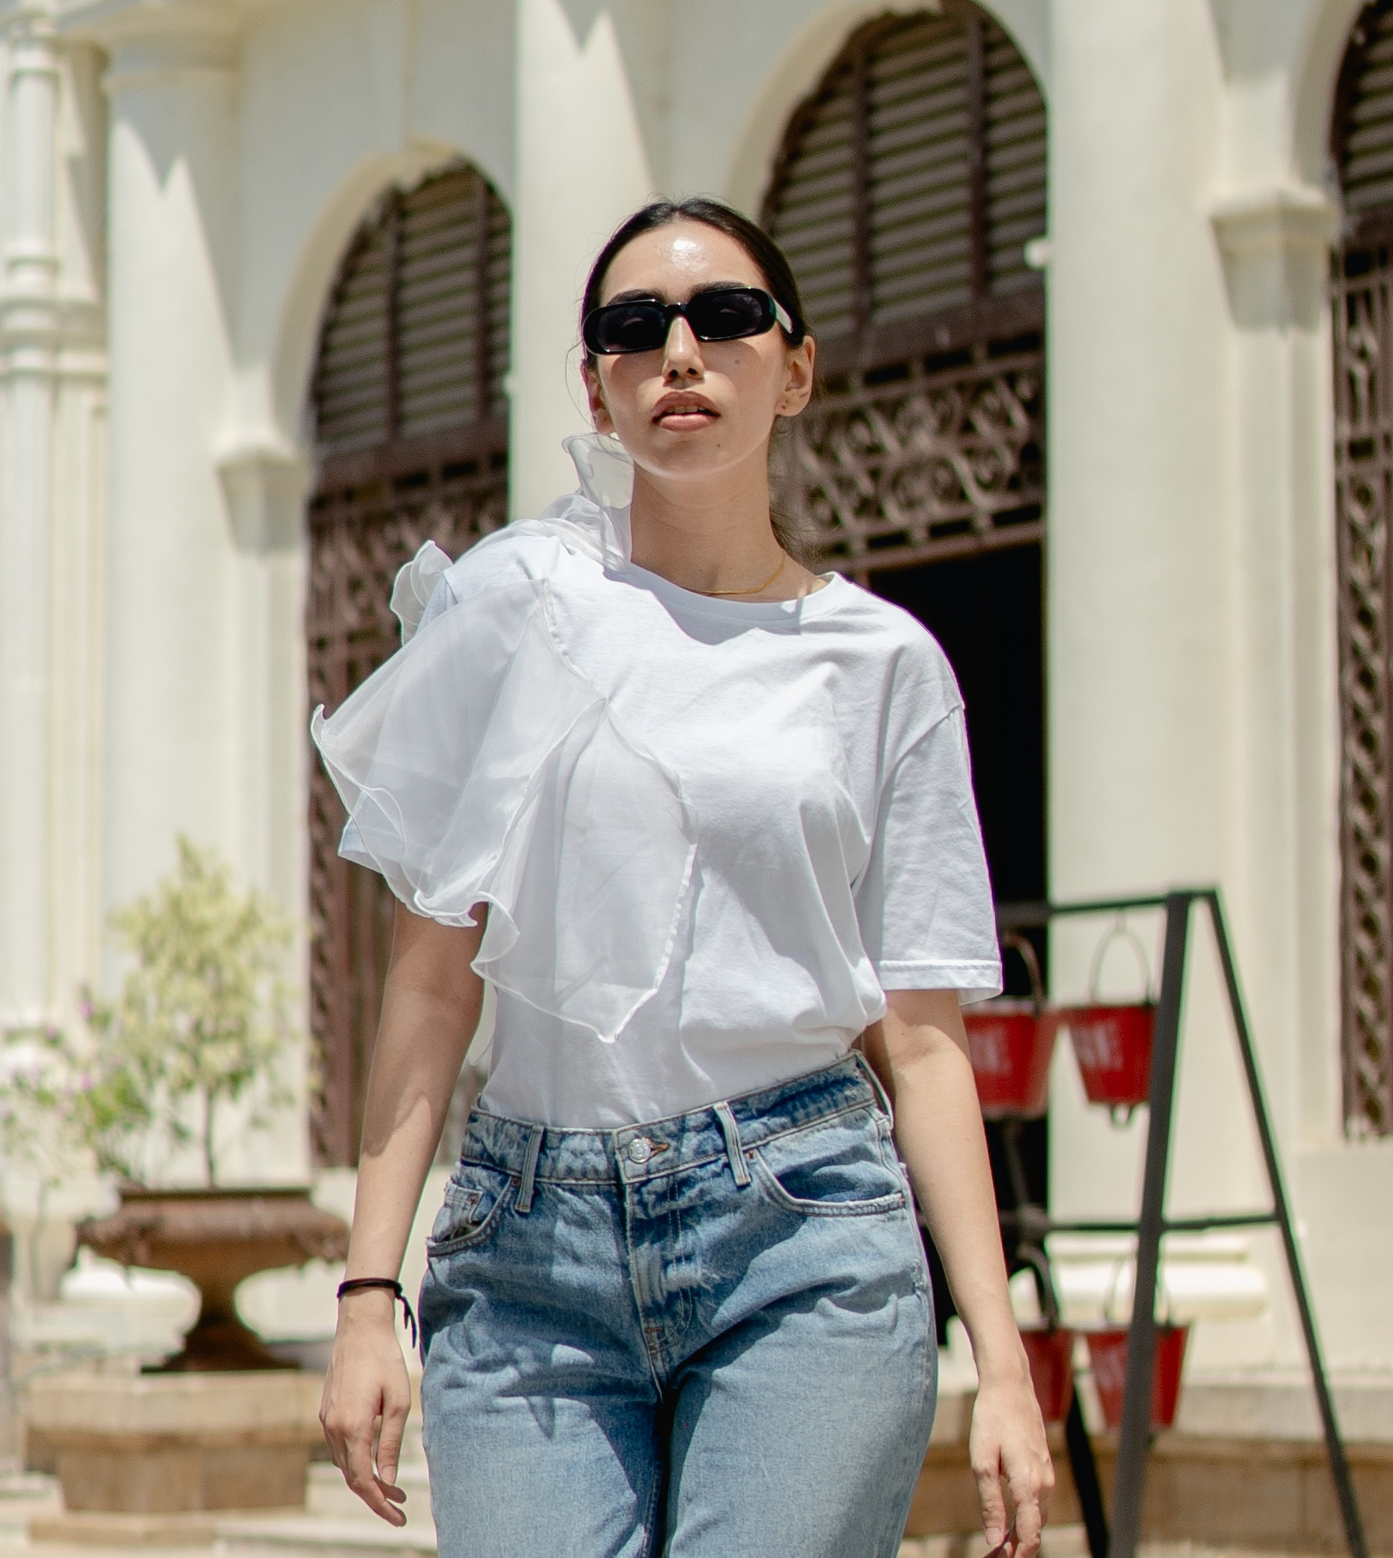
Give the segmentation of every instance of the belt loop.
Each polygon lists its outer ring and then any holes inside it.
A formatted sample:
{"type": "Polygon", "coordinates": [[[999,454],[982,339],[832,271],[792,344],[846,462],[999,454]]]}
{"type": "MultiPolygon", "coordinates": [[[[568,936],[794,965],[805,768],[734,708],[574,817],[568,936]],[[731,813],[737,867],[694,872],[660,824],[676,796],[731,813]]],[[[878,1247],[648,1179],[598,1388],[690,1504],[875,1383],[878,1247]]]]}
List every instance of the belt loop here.
{"type": "Polygon", "coordinates": [[[727,1103],[719,1102],[713,1106],[726,1146],[731,1169],[737,1186],[743,1187],[751,1184],[751,1176],[742,1149],[738,1125],[727,1103]]]}
{"type": "Polygon", "coordinates": [[[515,1203],[515,1211],[523,1215],[530,1212],[534,1197],[536,1167],[544,1135],[544,1128],[538,1124],[532,1128],[527,1147],[518,1192],[515,1203]]]}
{"type": "Polygon", "coordinates": [[[851,1052],[867,1077],[887,1117],[892,1129],[894,1125],[894,1109],[885,1088],[870,1062],[861,1050],[857,1049],[851,1052]]]}

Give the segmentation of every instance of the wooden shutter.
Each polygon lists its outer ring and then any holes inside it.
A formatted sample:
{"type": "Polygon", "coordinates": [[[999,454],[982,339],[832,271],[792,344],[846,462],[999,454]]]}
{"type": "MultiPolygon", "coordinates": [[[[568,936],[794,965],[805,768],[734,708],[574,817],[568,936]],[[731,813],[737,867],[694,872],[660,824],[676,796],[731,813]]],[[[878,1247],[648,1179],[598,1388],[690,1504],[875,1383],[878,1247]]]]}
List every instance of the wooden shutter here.
{"type": "Polygon", "coordinates": [[[1333,264],[1333,314],[1338,628],[1340,650],[1342,1042],[1345,1120],[1351,1134],[1393,1135],[1393,727],[1390,657],[1393,653],[1393,563],[1390,498],[1393,493],[1393,2],[1367,6],[1352,32],[1337,90],[1331,137],[1346,211],[1346,238],[1333,264]]]}
{"type": "Polygon", "coordinates": [[[352,243],[325,319],[312,395],[317,445],[326,465],[345,455],[498,422],[507,412],[502,385],[507,369],[511,241],[508,212],[485,178],[466,166],[432,177],[408,193],[392,191],[352,243]]]}
{"type": "Polygon", "coordinates": [[[1045,231],[1046,151],[1044,105],[1030,71],[1005,33],[974,7],[952,6],[943,14],[879,20],[857,31],[791,124],[765,202],[764,221],[790,258],[814,326],[823,340],[909,318],[916,319],[1038,285],[1038,276],[1024,264],[1024,244],[1045,231]]]}
{"type": "Polygon", "coordinates": [[[317,437],[323,450],[339,453],[380,445],[388,441],[388,269],[385,225],[379,224],[358,235],[335,293],[334,304],[324,324],[313,395],[317,437]]]}
{"type": "Polygon", "coordinates": [[[784,439],[775,464],[780,506],[834,564],[859,574],[984,548],[1038,541],[1043,523],[1043,290],[1023,251],[1046,230],[1046,114],[1034,77],[1005,31],[968,0],[946,0],[941,11],[880,18],[855,31],[812,95],[792,116],[764,203],[763,222],[789,256],[817,339],[823,394],[784,439]]]}
{"type": "Polygon", "coordinates": [[[1343,201],[1348,215],[1357,219],[1365,213],[1393,208],[1393,6],[1382,3],[1367,7],[1353,31],[1337,93],[1332,150],[1339,168],[1343,201]]]}
{"type": "MultiPolygon", "coordinates": [[[[507,472],[506,396],[511,249],[509,213],[487,181],[472,167],[457,165],[407,191],[391,190],[350,243],[324,319],[311,397],[320,472],[309,509],[310,573],[307,625],[310,702],[334,708],[398,646],[398,626],[387,605],[395,572],[429,538],[455,556],[506,519],[507,472]]],[[[377,1025],[392,922],[392,898],[379,877],[343,862],[336,853],[345,814],[315,754],[310,789],[312,946],[311,1017],[319,1077],[311,1124],[318,1159],[331,1165],[355,1162],[369,1058],[377,1025]]]]}

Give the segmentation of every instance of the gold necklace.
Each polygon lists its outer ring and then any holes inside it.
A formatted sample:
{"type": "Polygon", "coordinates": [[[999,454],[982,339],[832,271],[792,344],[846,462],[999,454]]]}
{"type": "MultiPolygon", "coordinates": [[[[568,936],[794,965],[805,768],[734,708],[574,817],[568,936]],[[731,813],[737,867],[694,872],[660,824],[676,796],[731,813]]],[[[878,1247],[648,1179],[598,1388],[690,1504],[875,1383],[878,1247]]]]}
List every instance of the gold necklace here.
{"type": "Polygon", "coordinates": [[[761,584],[752,588],[732,590],[696,590],[692,592],[712,597],[729,597],[759,594],[770,587],[779,576],[788,560],[787,554],[781,552],[780,560],[773,573],[761,584]]]}

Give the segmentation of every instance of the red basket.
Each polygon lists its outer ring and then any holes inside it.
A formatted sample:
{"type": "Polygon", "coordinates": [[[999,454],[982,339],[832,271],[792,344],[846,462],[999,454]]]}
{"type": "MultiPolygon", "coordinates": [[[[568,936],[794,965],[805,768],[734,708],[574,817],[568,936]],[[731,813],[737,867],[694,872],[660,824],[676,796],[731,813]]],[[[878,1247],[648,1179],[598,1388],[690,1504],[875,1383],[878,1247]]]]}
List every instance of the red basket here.
{"type": "Polygon", "coordinates": [[[963,1013],[972,1064],[983,1115],[988,1119],[1006,1115],[1040,1116],[1046,1111],[1050,1065],[1058,1024],[1057,1013],[1037,1013],[1032,1003],[1021,1001],[994,1001],[963,1013]]]}
{"type": "Polygon", "coordinates": [[[1033,1386],[1044,1422],[1061,1422],[1067,1416],[1073,1391],[1073,1357],[1075,1333],[1069,1329],[1042,1325],[1022,1328],[1021,1333],[1030,1367],[1033,1386]]]}
{"type": "Polygon", "coordinates": [[[1104,956],[1112,943],[1119,938],[1129,943],[1135,951],[1145,987],[1151,983],[1145,949],[1124,921],[1119,921],[1104,937],[1095,954],[1090,975],[1091,1004],[1067,1009],[1061,1018],[1069,1026],[1070,1038],[1089,1102],[1129,1112],[1149,1098],[1156,1006],[1145,992],[1138,1002],[1110,1003],[1100,1000],[1099,987],[1104,956]]]}
{"type": "Polygon", "coordinates": [[[1064,1015],[1087,1097],[1092,1104],[1133,1107],[1148,1101],[1149,1093],[1156,1009],[1150,1002],[1129,1005],[1099,1004],[1069,1009],[1064,1015]]]}
{"type": "MultiPolygon", "coordinates": [[[[1116,1430],[1122,1423],[1129,1332],[1128,1327],[1110,1327],[1086,1332],[1093,1375],[1107,1426],[1116,1430]]],[[[1161,1324],[1156,1327],[1156,1346],[1150,1421],[1153,1427],[1170,1428],[1175,1421],[1189,1325],[1161,1324]]]]}
{"type": "Polygon", "coordinates": [[[1033,948],[1023,937],[1004,936],[1001,949],[1014,948],[1025,961],[1034,993],[1030,1001],[1000,999],[980,1004],[963,1013],[975,1080],[984,1117],[990,1119],[1009,1115],[1038,1116],[1046,1112],[1049,1072],[1059,1019],[1057,1012],[1046,1010],[1040,971],[1033,948]]]}

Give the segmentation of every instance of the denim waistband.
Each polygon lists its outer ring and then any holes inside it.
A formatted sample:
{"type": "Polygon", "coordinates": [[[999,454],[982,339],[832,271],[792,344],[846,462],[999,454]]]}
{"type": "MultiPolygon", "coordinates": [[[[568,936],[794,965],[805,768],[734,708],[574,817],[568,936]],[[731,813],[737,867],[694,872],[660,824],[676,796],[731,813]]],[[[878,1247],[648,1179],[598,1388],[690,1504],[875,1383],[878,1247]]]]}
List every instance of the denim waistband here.
{"type": "Polygon", "coordinates": [[[883,1091],[860,1052],[852,1052],[832,1065],[776,1085],[672,1117],[613,1129],[554,1128],[506,1118],[475,1107],[469,1119],[460,1156],[468,1161],[488,1164],[519,1177],[524,1187],[523,1199],[530,1205],[532,1185],[537,1182],[609,1183],[654,1179],[722,1157],[729,1157],[740,1181],[748,1175],[739,1151],[822,1119],[866,1107],[888,1114],[883,1091]]]}

